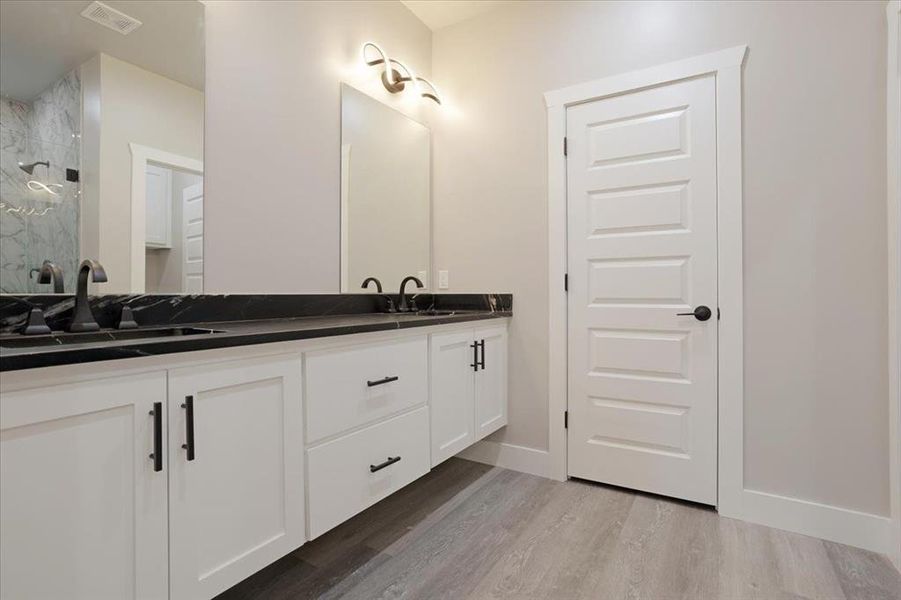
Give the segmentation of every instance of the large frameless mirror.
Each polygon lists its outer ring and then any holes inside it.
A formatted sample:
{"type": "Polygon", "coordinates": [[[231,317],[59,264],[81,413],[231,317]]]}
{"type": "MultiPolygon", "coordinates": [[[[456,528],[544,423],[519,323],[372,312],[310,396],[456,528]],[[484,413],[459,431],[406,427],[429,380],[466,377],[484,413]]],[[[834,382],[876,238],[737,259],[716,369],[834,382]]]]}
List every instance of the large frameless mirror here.
{"type": "Polygon", "coordinates": [[[73,292],[78,264],[85,257],[100,260],[109,278],[103,293],[200,293],[203,288],[203,215],[204,7],[199,1],[187,0],[164,2],[145,0],[91,2],[87,0],[33,1],[3,0],[0,9],[0,292],[21,294],[73,292]]]}
{"type": "Polygon", "coordinates": [[[342,85],[341,137],[341,288],[343,292],[360,291],[361,282],[368,277],[377,277],[389,292],[396,290],[403,278],[409,275],[418,277],[427,288],[430,284],[431,226],[430,175],[430,131],[426,126],[347,85],[342,85]]]}

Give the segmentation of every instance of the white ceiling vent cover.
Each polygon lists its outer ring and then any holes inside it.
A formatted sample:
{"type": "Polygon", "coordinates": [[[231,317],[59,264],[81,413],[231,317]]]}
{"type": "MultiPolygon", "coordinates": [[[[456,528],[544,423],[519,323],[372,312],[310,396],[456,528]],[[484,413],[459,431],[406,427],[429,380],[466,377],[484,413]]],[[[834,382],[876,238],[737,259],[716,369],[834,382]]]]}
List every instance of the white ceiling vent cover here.
{"type": "Polygon", "coordinates": [[[124,35],[129,34],[142,25],[142,22],[98,1],[93,1],[85,10],[81,12],[81,16],[124,35]]]}

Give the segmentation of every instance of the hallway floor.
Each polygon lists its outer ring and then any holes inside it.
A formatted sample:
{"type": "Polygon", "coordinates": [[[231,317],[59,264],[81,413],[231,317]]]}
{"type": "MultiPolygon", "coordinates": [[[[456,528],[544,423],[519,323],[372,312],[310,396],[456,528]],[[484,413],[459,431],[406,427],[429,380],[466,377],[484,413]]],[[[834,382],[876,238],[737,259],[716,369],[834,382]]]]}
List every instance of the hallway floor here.
{"type": "Polygon", "coordinates": [[[478,598],[541,599],[761,599],[901,599],[901,576],[883,556],[855,548],[722,517],[710,509],[678,501],[580,481],[559,482],[452,458],[424,477],[220,595],[216,600],[334,598],[363,599],[389,598],[448,599],[478,598]]]}

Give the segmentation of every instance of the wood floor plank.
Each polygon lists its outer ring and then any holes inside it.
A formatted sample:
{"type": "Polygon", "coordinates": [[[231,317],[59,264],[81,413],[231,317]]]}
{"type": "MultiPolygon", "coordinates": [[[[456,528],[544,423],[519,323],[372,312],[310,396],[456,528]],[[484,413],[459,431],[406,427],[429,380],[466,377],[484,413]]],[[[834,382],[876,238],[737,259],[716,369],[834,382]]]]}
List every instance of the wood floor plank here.
{"type": "Polygon", "coordinates": [[[838,578],[845,596],[849,600],[901,600],[901,573],[894,569],[887,557],[874,553],[831,542],[823,541],[824,546],[838,578]]]}
{"type": "Polygon", "coordinates": [[[424,477],[223,593],[216,600],[393,599],[563,600],[628,599],[671,600],[901,600],[901,577],[885,557],[850,547],[718,516],[714,511],[688,503],[581,481],[558,482],[453,458],[424,477]]]}
{"type": "Polygon", "coordinates": [[[607,489],[602,490],[590,484],[575,482],[571,485],[556,483],[553,497],[523,530],[502,558],[472,592],[474,598],[563,598],[580,596],[579,587],[587,575],[607,560],[615,545],[620,530],[634,498],[631,494],[607,489]]]}
{"type": "Polygon", "coordinates": [[[777,565],[782,587],[786,591],[804,598],[828,600],[843,600],[845,596],[822,541],[819,539],[770,528],[770,535],[774,541],[777,557],[777,565]]]}

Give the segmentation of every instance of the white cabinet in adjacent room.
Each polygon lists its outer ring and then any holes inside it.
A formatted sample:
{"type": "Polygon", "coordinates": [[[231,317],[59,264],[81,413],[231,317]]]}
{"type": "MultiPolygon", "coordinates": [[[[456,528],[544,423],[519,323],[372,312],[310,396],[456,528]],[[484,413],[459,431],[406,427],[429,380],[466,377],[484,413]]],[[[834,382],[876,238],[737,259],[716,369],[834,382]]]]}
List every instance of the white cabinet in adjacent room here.
{"type": "Polygon", "coordinates": [[[430,385],[431,441],[431,461],[433,467],[461,451],[507,423],[507,326],[492,326],[457,332],[432,334],[430,343],[431,371],[430,385]]]}
{"type": "Polygon", "coordinates": [[[17,600],[60,598],[111,600],[134,599],[164,599],[168,597],[167,526],[167,478],[163,432],[166,397],[166,372],[158,372],[128,377],[3,393],[0,411],[0,599],[17,600]]]}
{"type": "Polygon", "coordinates": [[[153,248],[172,248],[172,171],[164,167],[148,164],[146,168],[145,221],[145,246],[153,248]]]}
{"type": "Polygon", "coordinates": [[[170,504],[170,573],[171,600],[209,599],[301,545],[305,539],[304,511],[301,364],[299,356],[278,360],[270,358],[171,370],[169,376],[170,504]]]}

